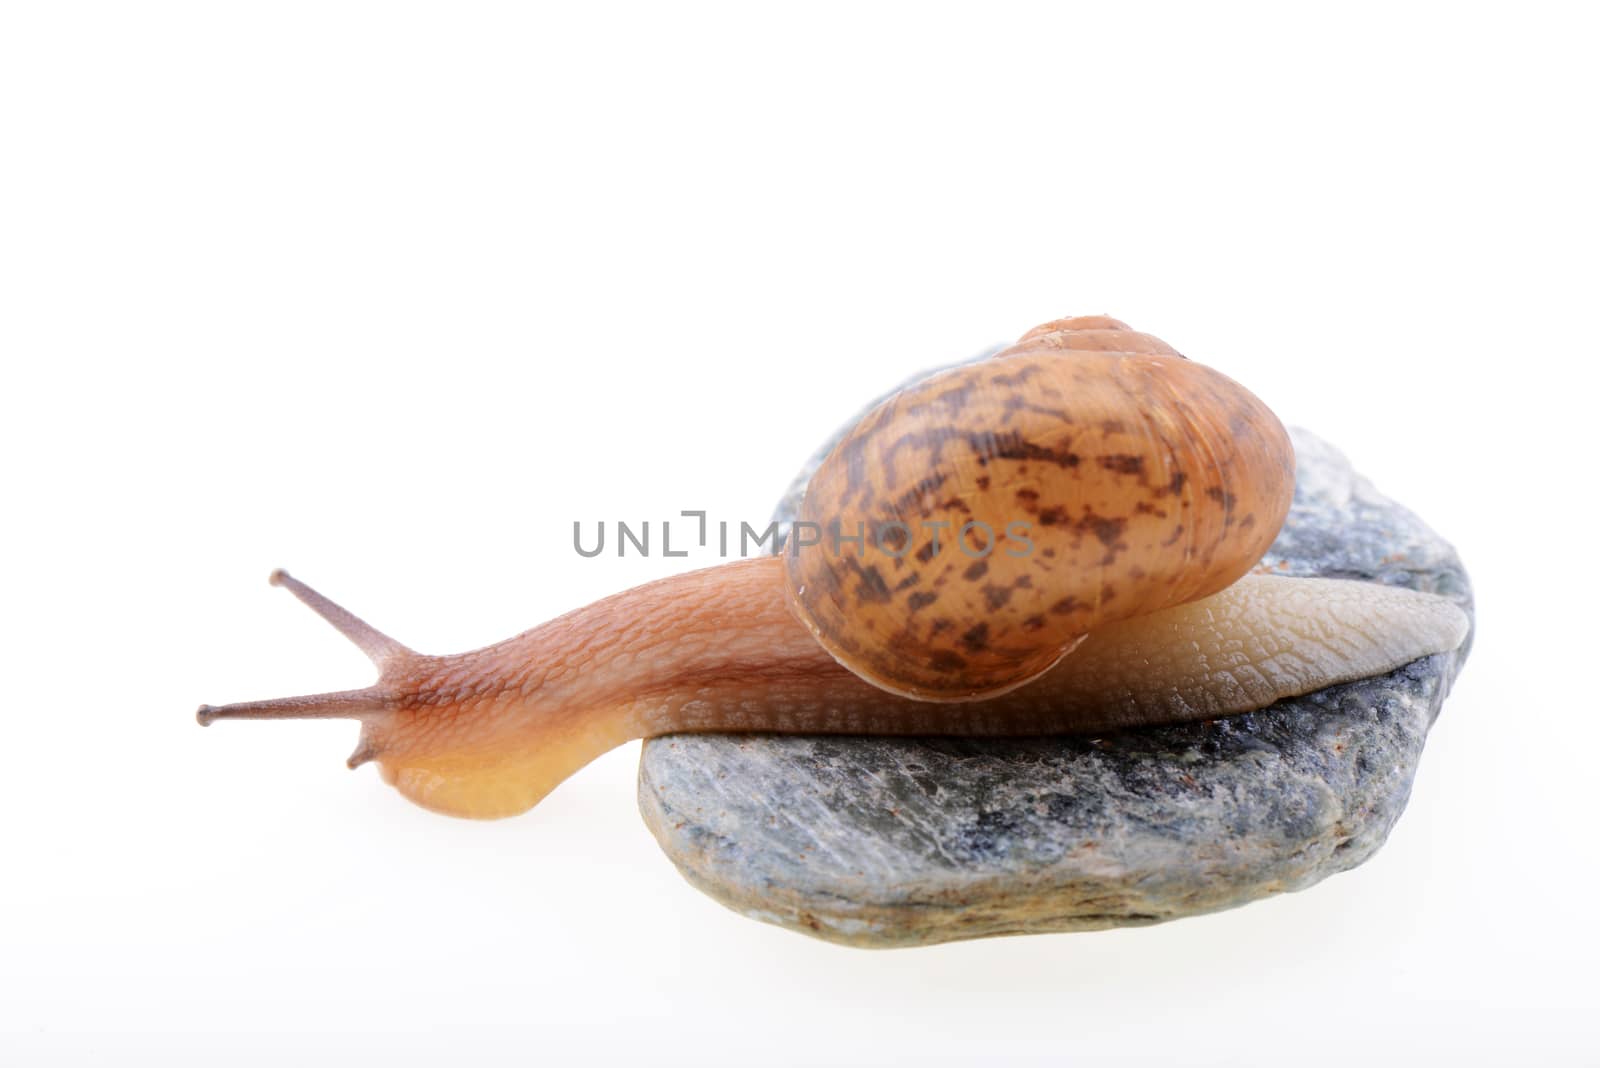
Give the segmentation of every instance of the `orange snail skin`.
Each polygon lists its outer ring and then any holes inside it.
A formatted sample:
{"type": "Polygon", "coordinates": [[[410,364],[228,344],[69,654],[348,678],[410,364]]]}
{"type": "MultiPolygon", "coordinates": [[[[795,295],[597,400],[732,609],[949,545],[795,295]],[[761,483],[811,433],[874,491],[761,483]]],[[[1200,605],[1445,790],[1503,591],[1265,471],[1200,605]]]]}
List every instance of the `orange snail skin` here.
{"type": "Polygon", "coordinates": [[[1465,613],[1441,597],[1363,582],[1249,574],[1279,532],[1292,498],[1293,452],[1277,418],[1241,386],[1107,317],[1088,317],[1047,323],[992,359],[935,375],[882,403],[842,440],[811,479],[798,519],[825,533],[814,545],[670,577],[608,597],[490,647],[442,657],[414,653],[281,571],[272,575],[372,657],[380,678],[362,690],[199,708],[198,719],[353,717],[363,724],[351,765],[377,761],[384,778],[420,806],[451,815],[492,819],[524,812],[594,757],[636,737],[711,731],[896,735],[1024,736],[1108,731],[1240,714],[1458,647],[1469,629],[1465,613]]]}

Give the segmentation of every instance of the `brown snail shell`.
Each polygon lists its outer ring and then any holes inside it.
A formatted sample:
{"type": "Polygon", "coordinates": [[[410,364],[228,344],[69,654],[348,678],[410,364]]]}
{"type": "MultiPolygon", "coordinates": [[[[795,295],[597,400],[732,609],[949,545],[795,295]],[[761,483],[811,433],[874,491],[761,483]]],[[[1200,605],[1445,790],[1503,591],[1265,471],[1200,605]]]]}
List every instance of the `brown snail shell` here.
{"type": "Polygon", "coordinates": [[[923,700],[968,700],[1003,693],[1044,673],[1097,627],[1214,594],[1250,571],[1277,536],[1292,500],[1294,459],[1287,433],[1266,405],[1237,383],[1111,318],[1087,317],[1046,323],[991,359],[942,373],[885,401],[843,439],[810,480],[787,555],[786,581],[795,613],[838,662],[881,689],[923,700]]]}

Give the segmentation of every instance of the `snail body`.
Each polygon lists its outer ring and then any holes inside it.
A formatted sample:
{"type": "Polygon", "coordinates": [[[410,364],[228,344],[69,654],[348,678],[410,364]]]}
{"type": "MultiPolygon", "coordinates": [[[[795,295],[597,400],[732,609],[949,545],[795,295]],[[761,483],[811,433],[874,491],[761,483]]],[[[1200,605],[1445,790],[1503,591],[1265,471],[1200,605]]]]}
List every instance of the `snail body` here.
{"type": "Polygon", "coordinates": [[[687,731],[1010,736],[1105,731],[1229,715],[1389,669],[1461,643],[1466,616],[1445,599],[1366,583],[1247,575],[1278,533],[1292,494],[1293,453],[1278,420],[1242,387],[1113,320],[1097,317],[1047,323],[992,359],[934,377],[879,406],[848,434],[813,477],[798,518],[819,536],[808,546],[796,535],[782,556],[742,560],[661,580],[606,598],[495,645],[446,657],[417,654],[280,571],[272,576],[364,649],[380,669],[376,684],[356,691],[200,708],[199,719],[349,717],[363,724],[351,767],[376,760],[385,779],[418,804],[451,815],[490,818],[523,812],[592,758],[630,739],[687,731]],[[915,535],[940,522],[947,537],[931,552],[915,535]]]}

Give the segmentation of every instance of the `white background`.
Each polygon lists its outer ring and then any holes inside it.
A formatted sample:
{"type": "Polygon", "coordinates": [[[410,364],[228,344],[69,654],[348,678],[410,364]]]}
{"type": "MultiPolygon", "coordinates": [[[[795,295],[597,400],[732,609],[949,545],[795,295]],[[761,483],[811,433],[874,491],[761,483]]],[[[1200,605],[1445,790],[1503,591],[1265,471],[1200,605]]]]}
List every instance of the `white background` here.
{"type": "Polygon", "coordinates": [[[1581,7],[1336,5],[1241,8],[1078,6],[280,4],[6,4],[0,11],[0,432],[4,448],[4,770],[0,774],[0,1056],[15,1063],[473,1062],[478,1063],[1190,1063],[1595,1062],[1594,786],[1595,294],[1594,32],[1581,7]],[[686,886],[635,814],[636,743],[602,758],[523,818],[476,824],[429,815],[342,761],[356,735],[348,722],[194,725],[196,704],[365,685],[372,671],[354,649],[264,578],[285,565],[416,648],[444,652],[493,641],[602,595],[712,559],[579,560],[569,546],[573,519],[659,519],[686,507],[759,520],[820,437],[883,387],[1064,314],[1118,315],[1248,384],[1289,422],[1312,427],[1457,544],[1479,588],[1479,644],[1430,741],[1409,810],[1375,860],[1308,891],[1155,928],[870,953],[839,948],[739,918],[686,886]]]}

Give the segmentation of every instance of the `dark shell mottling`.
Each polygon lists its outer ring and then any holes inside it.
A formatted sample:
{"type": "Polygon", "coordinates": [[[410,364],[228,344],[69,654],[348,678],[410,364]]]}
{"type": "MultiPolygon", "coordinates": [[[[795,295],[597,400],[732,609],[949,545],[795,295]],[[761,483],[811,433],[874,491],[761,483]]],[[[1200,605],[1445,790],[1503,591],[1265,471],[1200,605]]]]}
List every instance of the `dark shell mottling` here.
{"type": "Polygon", "coordinates": [[[803,620],[833,656],[864,678],[894,692],[930,699],[962,699],[1006,690],[1047,670],[1084,635],[1105,624],[1212,594],[1235,581],[1258,561],[1281,526],[1292,496],[1293,454],[1281,424],[1259,400],[1228,377],[1176,354],[1156,339],[1125,329],[1098,329],[1036,333],[997,357],[938,374],[895,395],[865,416],[816,470],[800,503],[801,532],[786,551],[788,588],[803,620]]]}

